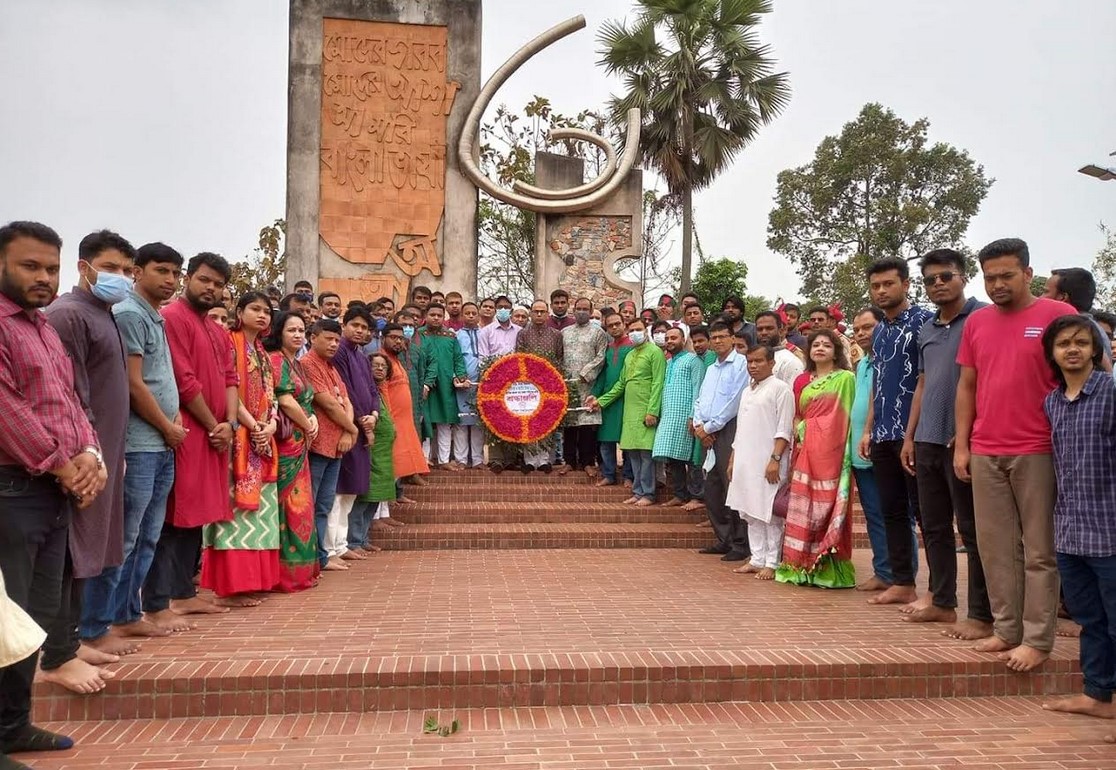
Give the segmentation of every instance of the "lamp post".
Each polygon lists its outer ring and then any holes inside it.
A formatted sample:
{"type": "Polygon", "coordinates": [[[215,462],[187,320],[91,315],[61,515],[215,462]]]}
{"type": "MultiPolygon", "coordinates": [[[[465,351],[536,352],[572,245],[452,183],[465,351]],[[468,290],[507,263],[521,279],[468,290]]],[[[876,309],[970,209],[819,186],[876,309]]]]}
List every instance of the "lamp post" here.
{"type": "MultiPolygon", "coordinates": [[[[1116,168],[1106,167],[1094,164],[1089,164],[1077,170],[1078,172],[1098,179],[1102,181],[1108,181],[1116,179],[1116,168]]],[[[1116,152],[1112,152],[1109,157],[1116,156],[1116,152]]]]}

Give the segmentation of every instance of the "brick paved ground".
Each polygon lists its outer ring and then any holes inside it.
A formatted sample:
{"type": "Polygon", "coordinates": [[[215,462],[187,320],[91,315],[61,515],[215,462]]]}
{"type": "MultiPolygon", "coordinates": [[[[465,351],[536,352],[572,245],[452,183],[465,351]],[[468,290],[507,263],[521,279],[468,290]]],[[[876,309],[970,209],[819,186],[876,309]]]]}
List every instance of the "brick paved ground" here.
{"type": "Polygon", "coordinates": [[[450,738],[422,735],[423,711],[403,712],[59,724],[79,740],[78,749],[53,755],[24,755],[37,770],[76,770],[99,767],[121,770],[173,770],[268,767],[292,770],[363,769],[544,770],[634,768],[785,770],[954,770],[1116,770],[1116,747],[1101,740],[1109,726],[1088,718],[1049,714],[1030,697],[885,701],[839,701],[786,704],[738,704],[581,707],[448,711],[436,714],[443,723],[459,718],[463,730],[450,738]]]}

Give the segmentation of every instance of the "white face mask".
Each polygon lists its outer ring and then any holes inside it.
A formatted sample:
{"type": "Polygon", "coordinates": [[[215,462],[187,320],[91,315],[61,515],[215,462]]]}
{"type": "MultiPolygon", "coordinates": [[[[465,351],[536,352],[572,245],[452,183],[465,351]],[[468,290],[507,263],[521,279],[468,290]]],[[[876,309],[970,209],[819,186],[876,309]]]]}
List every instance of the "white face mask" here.
{"type": "Polygon", "coordinates": [[[631,331],[628,336],[633,345],[637,346],[643,344],[646,340],[646,336],[644,331],[631,331]]]}
{"type": "Polygon", "coordinates": [[[663,332],[657,332],[652,335],[652,339],[655,345],[659,347],[665,347],[666,341],[666,334],[663,332]]]}

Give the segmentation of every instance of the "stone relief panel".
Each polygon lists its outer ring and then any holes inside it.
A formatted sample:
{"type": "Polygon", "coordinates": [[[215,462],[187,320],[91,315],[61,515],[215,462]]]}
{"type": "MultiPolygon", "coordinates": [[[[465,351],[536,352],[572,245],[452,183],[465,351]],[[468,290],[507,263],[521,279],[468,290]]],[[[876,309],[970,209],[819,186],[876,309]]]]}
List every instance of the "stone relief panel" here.
{"type": "Polygon", "coordinates": [[[558,277],[557,285],[569,290],[573,296],[588,296],[597,308],[606,305],[616,306],[619,301],[634,298],[630,284],[611,280],[609,276],[615,276],[615,262],[631,258],[633,241],[633,217],[610,215],[566,215],[546,218],[547,244],[551,258],[563,260],[565,267],[558,277]]]}
{"type": "Polygon", "coordinates": [[[327,245],[344,260],[369,270],[362,278],[322,279],[322,285],[349,297],[405,296],[410,281],[425,270],[437,277],[443,268],[438,241],[445,205],[447,119],[460,84],[447,79],[447,28],[435,26],[325,18],[323,22],[320,204],[319,233],[327,245]]]}

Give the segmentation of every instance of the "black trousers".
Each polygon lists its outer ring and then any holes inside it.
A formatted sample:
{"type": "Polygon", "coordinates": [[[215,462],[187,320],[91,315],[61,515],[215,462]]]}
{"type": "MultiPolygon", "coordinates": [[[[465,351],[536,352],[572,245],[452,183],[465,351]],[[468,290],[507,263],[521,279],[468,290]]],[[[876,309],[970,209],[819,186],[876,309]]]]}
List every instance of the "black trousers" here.
{"type": "Polygon", "coordinates": [[[957,560],[954,521],[967,552],[968,568],[968,618],[983,622],[993,622],[984,574],[977,545],[972,486],[958,479],[954,473],[952,448],[918,441],[915,445],[916,469],[926,558],[930,569],[930,588],[935,606],[952,609],[957,607],[957,560]]]}
{"type": "Polygon", "coordinates": [[[902,586],[915,586],[914,556],[910,528],[911,510],[921,526],[917,480],[903,469],[900,459],[902,441],[872,442],[870,453],[880,498],[880,502],[887,538],[889,560],[895,585],[902,586]]]}
{"type": "Polygon", "coordinates": [[[706,476],[704,490],[704,499],[712,527],[720,545],[732,552],[743,553],[746,557],[751,555],[746,527],[738,513],[729,508],[725,503],[727,494],[729,461],[735,436],[736,419],[732,418],[716,435],[713,450],[715,454],[715,464],[706,476]]]}
{"type": "MultiPolygon", "coordinates": [[[[67,534],[72,512],[71,502],[51,476],[33,477],[20,468],[3,465],[0,469],[0,564],[8,596],[43,628],[51,628],[58,613],[67,547],[67,534]]],[[[23,660],[0,669],[0,742],[30,722],[31,692],[38,656],[36,651],[23,660]]]]}
{"type": "Polygon", "coordinates": [[[52,625],[46,628],[47,636],[42,649],[41,668],[48,671],[56,669],[76,657],[80,645],[79,626],[81,618],[84,580],[73,577],[73,564],[67,547],[61,586],[58,612],[52,625]]]}
{"type": "Polygon", "coordinates": [[[162,529],[152,564],[142,590],[142,607],[144,612],[153,613],[168,609],[171,600],[192,599],[197,593],[192,579],[196,573],[202,542],[202,527],[182,528],[166,523],[162,529]]]}
{"type": "Polygon", "coordinates": [[[597,464],[599,445],[596,437],[599,426],[595,425],[571,426],[564,429],[563,440],[564,461],[574,470],[581,470],[597,464]]]}

